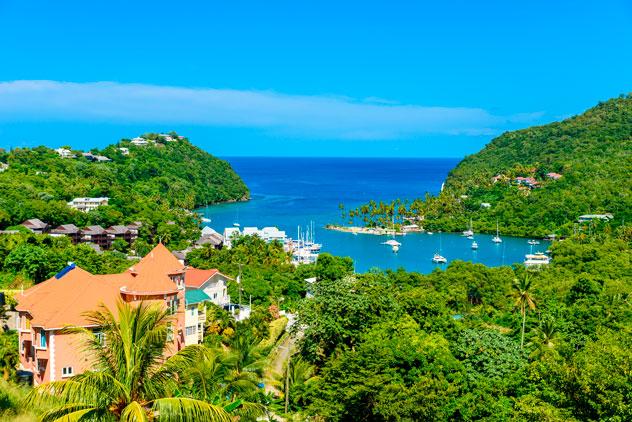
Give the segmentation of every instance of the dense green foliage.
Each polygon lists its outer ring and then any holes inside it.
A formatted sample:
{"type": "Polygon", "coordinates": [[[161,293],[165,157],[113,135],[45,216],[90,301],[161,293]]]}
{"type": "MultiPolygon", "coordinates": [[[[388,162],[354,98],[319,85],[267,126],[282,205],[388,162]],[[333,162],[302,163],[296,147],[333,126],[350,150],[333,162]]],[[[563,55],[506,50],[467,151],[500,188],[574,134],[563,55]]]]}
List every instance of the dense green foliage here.
{"type": "Polygon", "coordinates": [[[152,243],[158,236],[166,243],[192,239],[197,232],[197,217],[190,212],[194,207],[212,203],[245,199],[249,197],[248,189],[227,163],[212,156],[184,139],[176,142],[157,142],[151,145],[136,147],[125,140],[95,152],[111,158],[112,162],[91,162],[76,152],[77,158],[62,158],[54,151],[45,147],[15,149],[10,152],[0,153],[0,162],[8,162],[9,168],[0,175],[0,228],[16,225],[30,218],[38,218],[54,226],[71,223],[81,227],[91,224],[107,226],[142,221],[141,238],[152,243]],[[85,214],[72,209],[65,204],[76,197],[110,197],[109,205],[85,214]],[[118,147],[129,148],[129,155],[123,155],[118,147]]]}
{"type": "Polygon", "coordinates": [[[559,235],[573,234],[578,215],[610,212],[615,217],[611,224],[615,227],[632,218],[632,185],[629,179],[632,172],[632,94],[604,102],[580,115],[558,122],[506,133],[494,139],[481,151],[465,158],[450,173],[441,194],[407,203],[400,201],[388,204],[370,203],[349,212],[347,220],[352,223],[357,219],[369,225],[389,225],[394,215],[397,222],[402,217],[423,217],[422,225],[429,230],[458,231],[465,230],[471,217],[476,231],[494,232],[498,220],[501,233],[523,236],[544,236],[555,232],[559,235]],[[531,189],[513,183],[514,177],[533,177],[541,187],[531,189]],[[550,172],[561,174],[560,180],[552,180],[545,175],[550,172]],[[489,208],[481,207],[483,203],[491,204],[489,208]]]}
{"type": "Polygon", "coordinates": [[[631,251],[629,241],[600,235],[589,239],[572,239],[555,243],[552,248],[554,259],[550,267],[527,275],[524,268],[488,268],[478,264],[454,262],[445,270],[423,275],[401,271],[375,272],[317,283],[314,298],[305,301],[299,310],[302,358],[316,365],[316,379],[297,391],[295,407],[307,415],[319,415],[328,420],[390,421],[395,420],[629,420],[632,415],[632,316],[631,251]],[[521,347],[523,315],[525,319],[525,345],[521,347]]]}

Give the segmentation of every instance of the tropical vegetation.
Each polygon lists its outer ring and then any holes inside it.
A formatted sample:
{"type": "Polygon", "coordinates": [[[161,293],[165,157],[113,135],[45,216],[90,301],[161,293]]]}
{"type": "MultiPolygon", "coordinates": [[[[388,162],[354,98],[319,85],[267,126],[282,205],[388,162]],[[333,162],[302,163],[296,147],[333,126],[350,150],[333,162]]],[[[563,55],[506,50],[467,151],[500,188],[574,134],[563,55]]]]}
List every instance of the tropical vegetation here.
{"type": "Polygon", "coordinates": [[[91,153],[108,157],[110,162],[94,162],[82,156],[81,151],[70,150],[77,158],[62,158],[53,150],[44,146],[33,148],[15,148],[9,151],[0,151],[0,163],[8,163],[8,168],[0,173],[0,229],[10,228],[30,218],[37,218],[54,226],[71,223],[81,227],[92,225],[108,226],[139,221],[143,224],[139,234],[142,241],[153,243],[160,239],[165,243],[183,247],[199,234],[197,215],[190,211],[197,207],[219,202],[243,200],[249,197],[249,190],[227,162],[212,156],[189,142],[186,138],[173,142],[167,142],[156,134],[145,134],[146,139],[155,139],[155,144],[136,146],[126,139],[100,150],[92,148],[91,153]],[[71,209],[66,203],[76,197],[110,197],[109,204],[86,213],[71,209]],[[126,148],[129,152],[125,155],[119,148],[126,148]]]}

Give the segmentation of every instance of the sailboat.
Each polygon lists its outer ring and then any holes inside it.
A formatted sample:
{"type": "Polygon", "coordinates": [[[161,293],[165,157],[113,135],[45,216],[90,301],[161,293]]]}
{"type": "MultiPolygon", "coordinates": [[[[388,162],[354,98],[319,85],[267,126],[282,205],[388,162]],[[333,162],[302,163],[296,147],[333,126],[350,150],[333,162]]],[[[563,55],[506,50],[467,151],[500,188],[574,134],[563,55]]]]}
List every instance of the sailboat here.
{"type": "Polygon", "coordinates": [[[441,233],[440,236],[439,241],[440,243],[439,248],[439,252],[435,253],[432,259],[432,262],[438,264],[443,264],[447,263],[447,259],[441,255],[442,243],[441,233]]]}
{"type": "Polygon", "coordinates": [[[463,236],[466,236],[467,238],[471,238],[474,234],[472,227],[472,219],[470,219],[470,221],[469,228],[465,231],[463,231],[463,236]]]}
{"type": "Polygon", "coordinates": [[[533,246],[534,245],[539,245],[540,243],[539,241],[535,240],[530,240],[529,239],[528,244],[533,246]]]}
{"type": "Polygon", "coordinates": [[[499,236],[499,230],[498,219],[497,221],[497,228],[496,237],[495,235],[492,239],[492,242],[497,243],[502,243],[502,239],[499,236]]]}

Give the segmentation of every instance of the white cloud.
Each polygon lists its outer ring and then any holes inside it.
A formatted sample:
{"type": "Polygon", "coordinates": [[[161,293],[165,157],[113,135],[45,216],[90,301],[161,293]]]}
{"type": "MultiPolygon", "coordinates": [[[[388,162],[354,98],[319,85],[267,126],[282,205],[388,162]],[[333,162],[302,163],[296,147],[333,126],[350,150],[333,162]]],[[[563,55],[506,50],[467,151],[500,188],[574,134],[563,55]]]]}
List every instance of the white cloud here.
{"type": "Polygon", "coordinates": [[[489,135],[508,128],[513,125],[526,123],[541,117],[541,113],[526,113],[510,116],[497,116],[481,108],[439,107],[400,104],[382,99],[371,98],[356,100],[343,97],[286,95],[268,91],[256,91],[221,89],[202,89],[108,82],[82,83],[50,81],[0,81],[0,121],[102,121],[118,123],[190,124],[197,125],[257,128],[302,137],[352,139],[393,139],[425,134],[489,135]]]}

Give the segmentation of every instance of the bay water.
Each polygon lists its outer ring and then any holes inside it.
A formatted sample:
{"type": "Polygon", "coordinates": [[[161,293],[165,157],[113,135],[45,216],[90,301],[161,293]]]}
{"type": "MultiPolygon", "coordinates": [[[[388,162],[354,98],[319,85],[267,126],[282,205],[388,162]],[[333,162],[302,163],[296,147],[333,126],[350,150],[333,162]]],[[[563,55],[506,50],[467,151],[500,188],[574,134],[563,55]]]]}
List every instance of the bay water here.
{"type": "Polygon", "coordinates": [[[247,202],[214,205],[196,210],[211,221],[207,224],[222,234],[224,228],[239,224],[241,228],[249,226],[274,226],[286,231],[288,236],[296,238],[299,225],[302,232],[313,223],[316,242],[323,245],[322,251],[353,258],[357,272],[364,272],[374,268],[395,270],[399,268],[427,273],[440,266],[431,262],[434,253],[440,251],[450,262],[456,260],[472,261],[490,266],[509,265],[523,262],[525,254],[546,250],[549,243],[542,241],[540,245],[532,246],[527,243],[527,239],[502,236],[504,243],[496,244],[491,241],[492,235],[476,234],[475,239],[479,246],[478,250],[471,250],[472,241],[457,233],[410,233],[405,236],[397,236],[396,240],[402,244],[398,253],[393,253],[389,246],[383,244],[389,237],[364,234],[356,235],[324,229],[325,224],[342,223],[339,204],[344,204],[347,210],[372,200],[412,199],[424,196],[426,192],[436,194],[450,171],[460,159],[414,158],[310,158],[228,157],[227,159],[251,190],[251,200],[247,202]]]}

